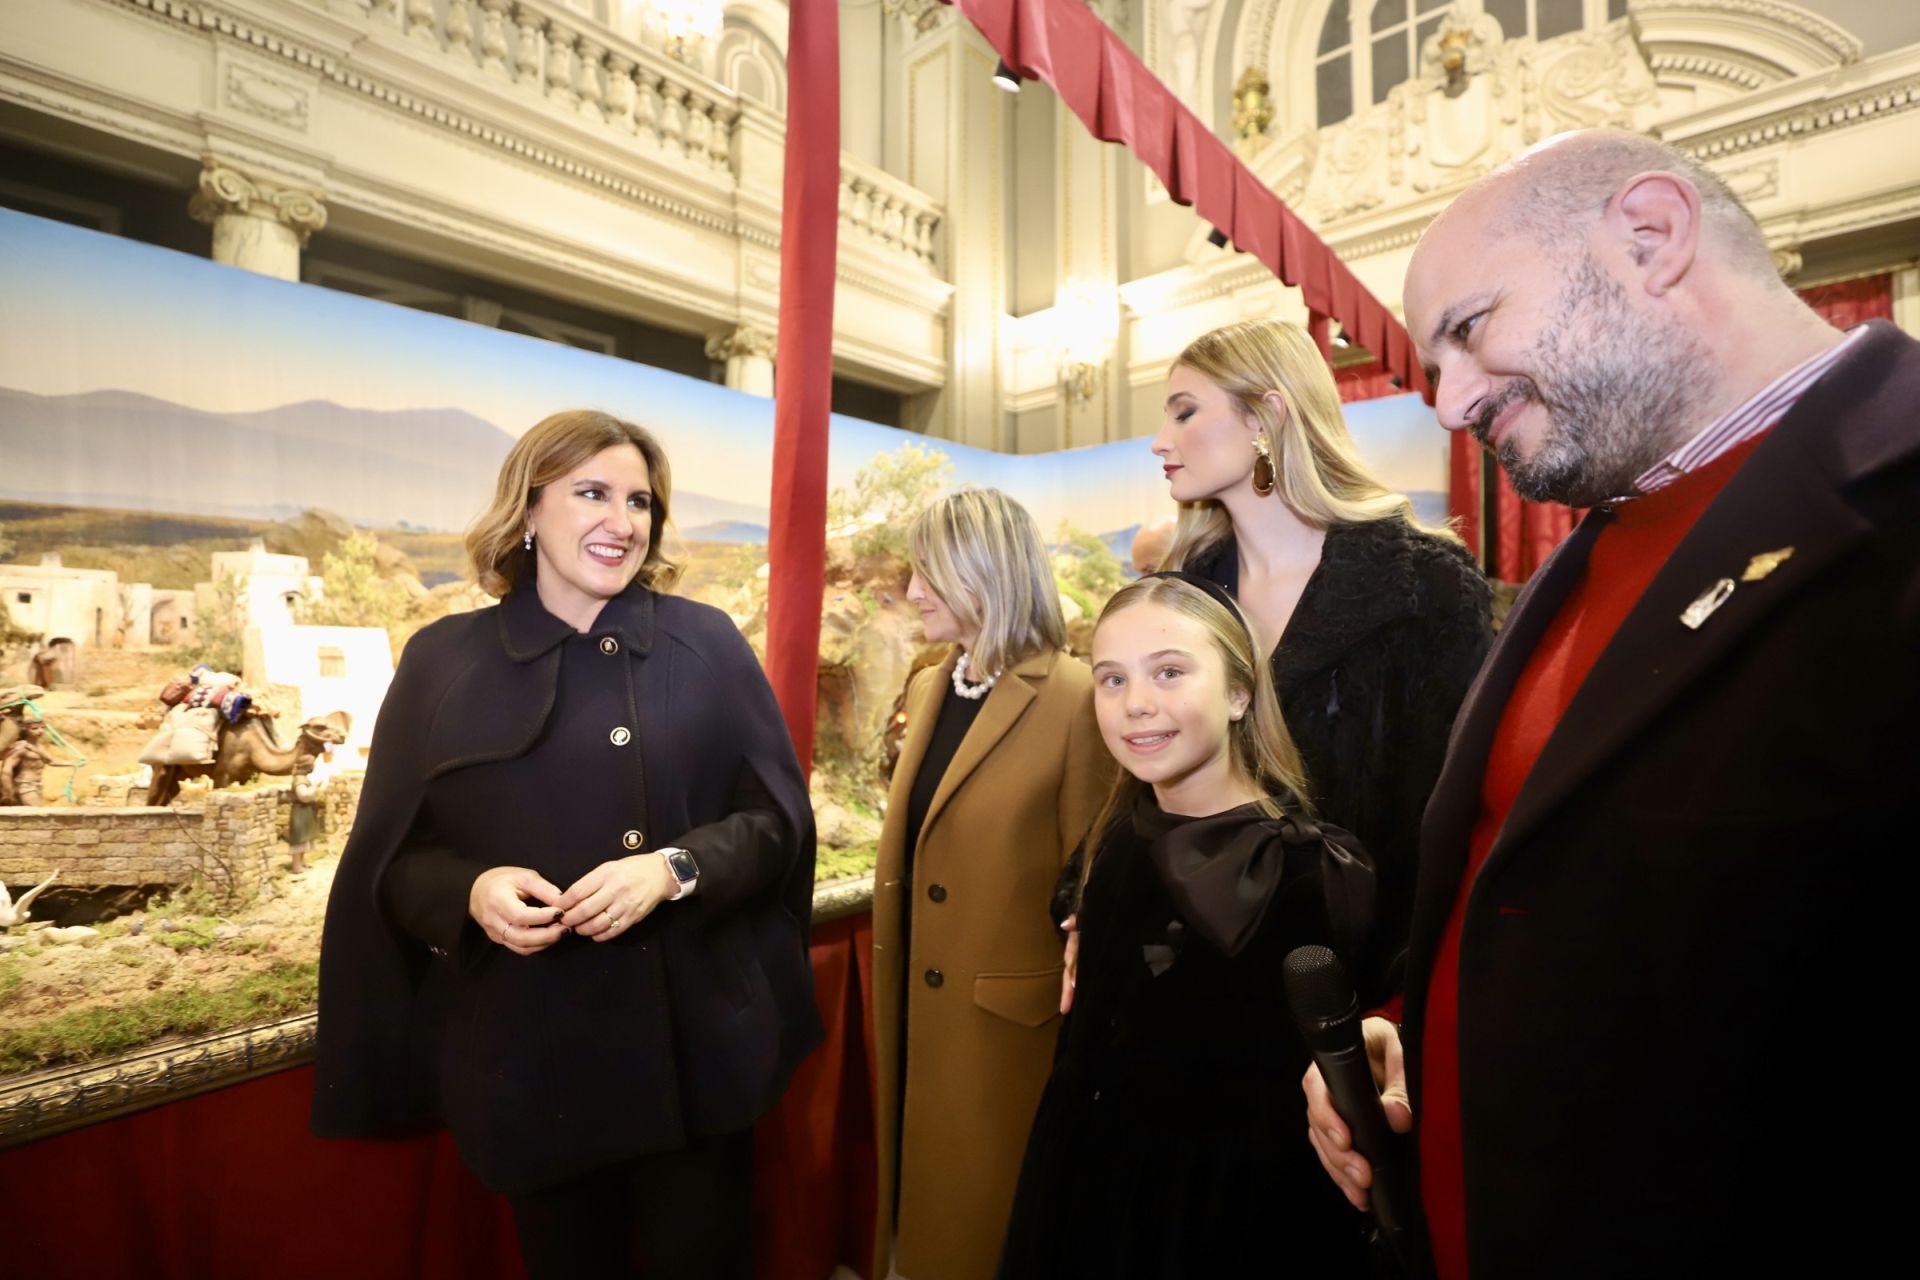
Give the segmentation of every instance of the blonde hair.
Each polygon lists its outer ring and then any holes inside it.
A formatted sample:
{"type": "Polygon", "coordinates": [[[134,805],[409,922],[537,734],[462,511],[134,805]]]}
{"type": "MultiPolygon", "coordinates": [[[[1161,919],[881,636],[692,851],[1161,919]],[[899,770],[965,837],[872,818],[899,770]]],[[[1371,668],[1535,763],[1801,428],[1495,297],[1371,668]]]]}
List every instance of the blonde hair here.
{"type": "Polygon", "coordinates": [[[533,554],[523,547],[528,514],[543,490],[607,448],[630,445],[638,449],[647,465],[652,499],[648,547],[636,578],[653,591],[669,591],[680,576],[681,567],[666,556],[663,543],[670,532],[670,470],[664,449],[654,435],[637,425],[591,409],[558,412],[540,421],[514,444],[500,470],[493,500],[466,531],[465,547],[477,584],[490,595],[503,598],[517,586],[533,564],[533,554]]]}
{"type": "Polygon", "coordinates": [[[966,488],[934,501],[915,518],[908,532],[909,563],[965,629],[979,633],[969,658],[969,670],[980,676],[999,672],[1037,652],[1065,649],[1067,636],[1051,563],[1036,522],[1022,505],[996,489],[966,488]]]}
{"type": "MultiPolygon", "coordinates": [[[[1206,631],[1223,663],[1229,693],[1242,692],[1248,695],[1247,711],[1240,720],[1228,722],[1229,757],[1238,777],[1262,793],[1260,808],[1269,817],[1280,817],[1285,810],[1275,793],[1289,792],[1296,812],[1311,815],[1303,763],[1282,717],[1269,666],[1260,655],[1244,616],[1202,589],[1178,578],[1144,577],[1124,587],[1109,600],[1100,615],[1094,634],[1111,618],[1130,608],[1156,604],[1198,622],[1206,631]]],[[[1131,815],[1145,785],[1121,767],[1086,840],[1079,892],[1083,894],[1093,859],[1108,830],[1131,815]]]]}
{"type": "MultiPolygon", "coordinates": [[[[1250,320],[1215,329],[1194,340],[1174,361],[1208,379],[1234,399],[1238,412],[1258,425],[1273,459],[1276,495],[1301,520],[1315,529],[1394,518],[1441,536],[1458,539],[1449,528],[1421,525],[1407,496],[1390,490],[1374,477],[1358,453],[1341,411],[1336,386],[1316,344],[1301,326],[1278,320],[1250,320]],[[1284,421],[1265,397],[1276,392],[1286,406],[1284,421]]],[[[1217,500],[1182,504],[1175,535],[1161,567],[1180,569],[1220,542],[1231,532],[1231,517],[1217,500]]]]}

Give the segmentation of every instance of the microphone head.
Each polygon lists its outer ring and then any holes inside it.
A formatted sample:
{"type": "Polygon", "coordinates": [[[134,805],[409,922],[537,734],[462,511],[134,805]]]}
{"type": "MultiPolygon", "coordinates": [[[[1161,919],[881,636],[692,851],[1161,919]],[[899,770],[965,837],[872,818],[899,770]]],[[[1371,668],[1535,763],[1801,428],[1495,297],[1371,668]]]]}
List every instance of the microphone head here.
{"type": "Polygon", "coordinates": [[[1324,945],[1309,945],[1296,948],[1287,954],[1283,963],[1283,978],[1286,998],[1302,1033],[1312,1042],[1315,1032],[1346,1020],[1358,1018],[1357,996],[1350,980],[1337,956],[1324,945]]]}

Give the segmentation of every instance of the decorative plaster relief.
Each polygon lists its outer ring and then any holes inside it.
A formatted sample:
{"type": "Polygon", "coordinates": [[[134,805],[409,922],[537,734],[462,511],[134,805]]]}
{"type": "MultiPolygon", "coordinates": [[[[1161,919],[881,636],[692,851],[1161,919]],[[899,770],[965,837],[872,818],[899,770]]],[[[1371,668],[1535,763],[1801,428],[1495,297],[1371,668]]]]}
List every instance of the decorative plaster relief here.
{"type": "Polygon", "coordinates": [[[232,109],[304,133],[308,128],[310,109],[310,95],[306,88],[239,63],[228,63],[225,100],[232,109]]]}
{"type": "Polygon", "coordinates": [[[1736,197],[1749,206],[1753,201],[1778,195],[1780,188],[1778,160],[1768,160],[1756,164],[1719,171],[1719,175],[1736,197]]]}
{"type": "Polygon", "coordinates": [[[754,258],[747,262],[746,272],[748,285],[770,291],[777,291],[779,284],[779,267],[777,263],[754,258]]]}
{"type": "Polygon", "coordinates": [[[722,363],[735,358],[744,357],[774,360],[777,352],[777,339],[774,333],[759,327],[742,324],[732,329],[719,331],[709,336],[705,346],[705,354],[709,360],[722,363]]]}
{"type": "Polygon", "coordinates": [[[924,34],[949,25],[955,19],[953,6],[938,0],[881,0],[883,12],[889,16],[894,17],[918,33],[924,34]]]}
{"type": "Polygon", "coordinates": [[[1534,38],[1501,39],[1498,24],[1478,9],[1457,3],[1422,47],[1420,75],[1392,88],[1386,100],[1321,131],[1300,202],[1317,225],[1324,226],[1376,210],[1407,205],[1432,192],[1455,188],[1481,176],[1540,139],[1563,130],[1604,126],[1647,132],[1658,100],[1657,87],[1627,20],[1538,43],[1534,38]]]}

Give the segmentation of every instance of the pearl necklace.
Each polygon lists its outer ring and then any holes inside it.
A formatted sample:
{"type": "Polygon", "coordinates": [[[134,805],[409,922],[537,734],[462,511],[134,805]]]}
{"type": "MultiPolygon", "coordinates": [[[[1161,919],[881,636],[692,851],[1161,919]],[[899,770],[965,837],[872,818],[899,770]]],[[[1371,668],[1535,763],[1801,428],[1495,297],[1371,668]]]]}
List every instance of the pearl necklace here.
{"type": "Polygon", "coordinates": [[[968,656],[963,653],[958,658],[952,673],[952,685],[956,694],[970,700],[978,700],[984,697],[997,681],[1001,672],[996,672],[978,684],[968,682],[965,675],[968,664],[968,656]]]}

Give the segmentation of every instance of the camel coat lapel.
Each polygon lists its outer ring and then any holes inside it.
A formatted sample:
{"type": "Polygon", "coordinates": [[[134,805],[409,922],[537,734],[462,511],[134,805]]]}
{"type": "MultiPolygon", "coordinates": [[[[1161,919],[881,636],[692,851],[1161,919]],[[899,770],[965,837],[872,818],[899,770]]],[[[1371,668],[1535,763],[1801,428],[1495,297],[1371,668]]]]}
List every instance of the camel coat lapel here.
{"type": "MultiPolygon", "coordinates": [[[[1006,672],[987,694],[985,703],[942,777],[929,806],[920,835],[921,845],[957,789],[968,779],[1012,728],[1036,697],[1031,681],[1045,678],[1056,657],[1053,653],[1043,653],[1027,658],[1006,672]]],[[[955,657],[950,657],[943,668],[949,681],[955,657]]],[[[922,740],[921,751],[924,757],[926,741],[922,740]]],[[[944,693],[945,681],[936,693],[944,693]]],[[[929,738],[933,726],[925,726],[929,738]]]]}

